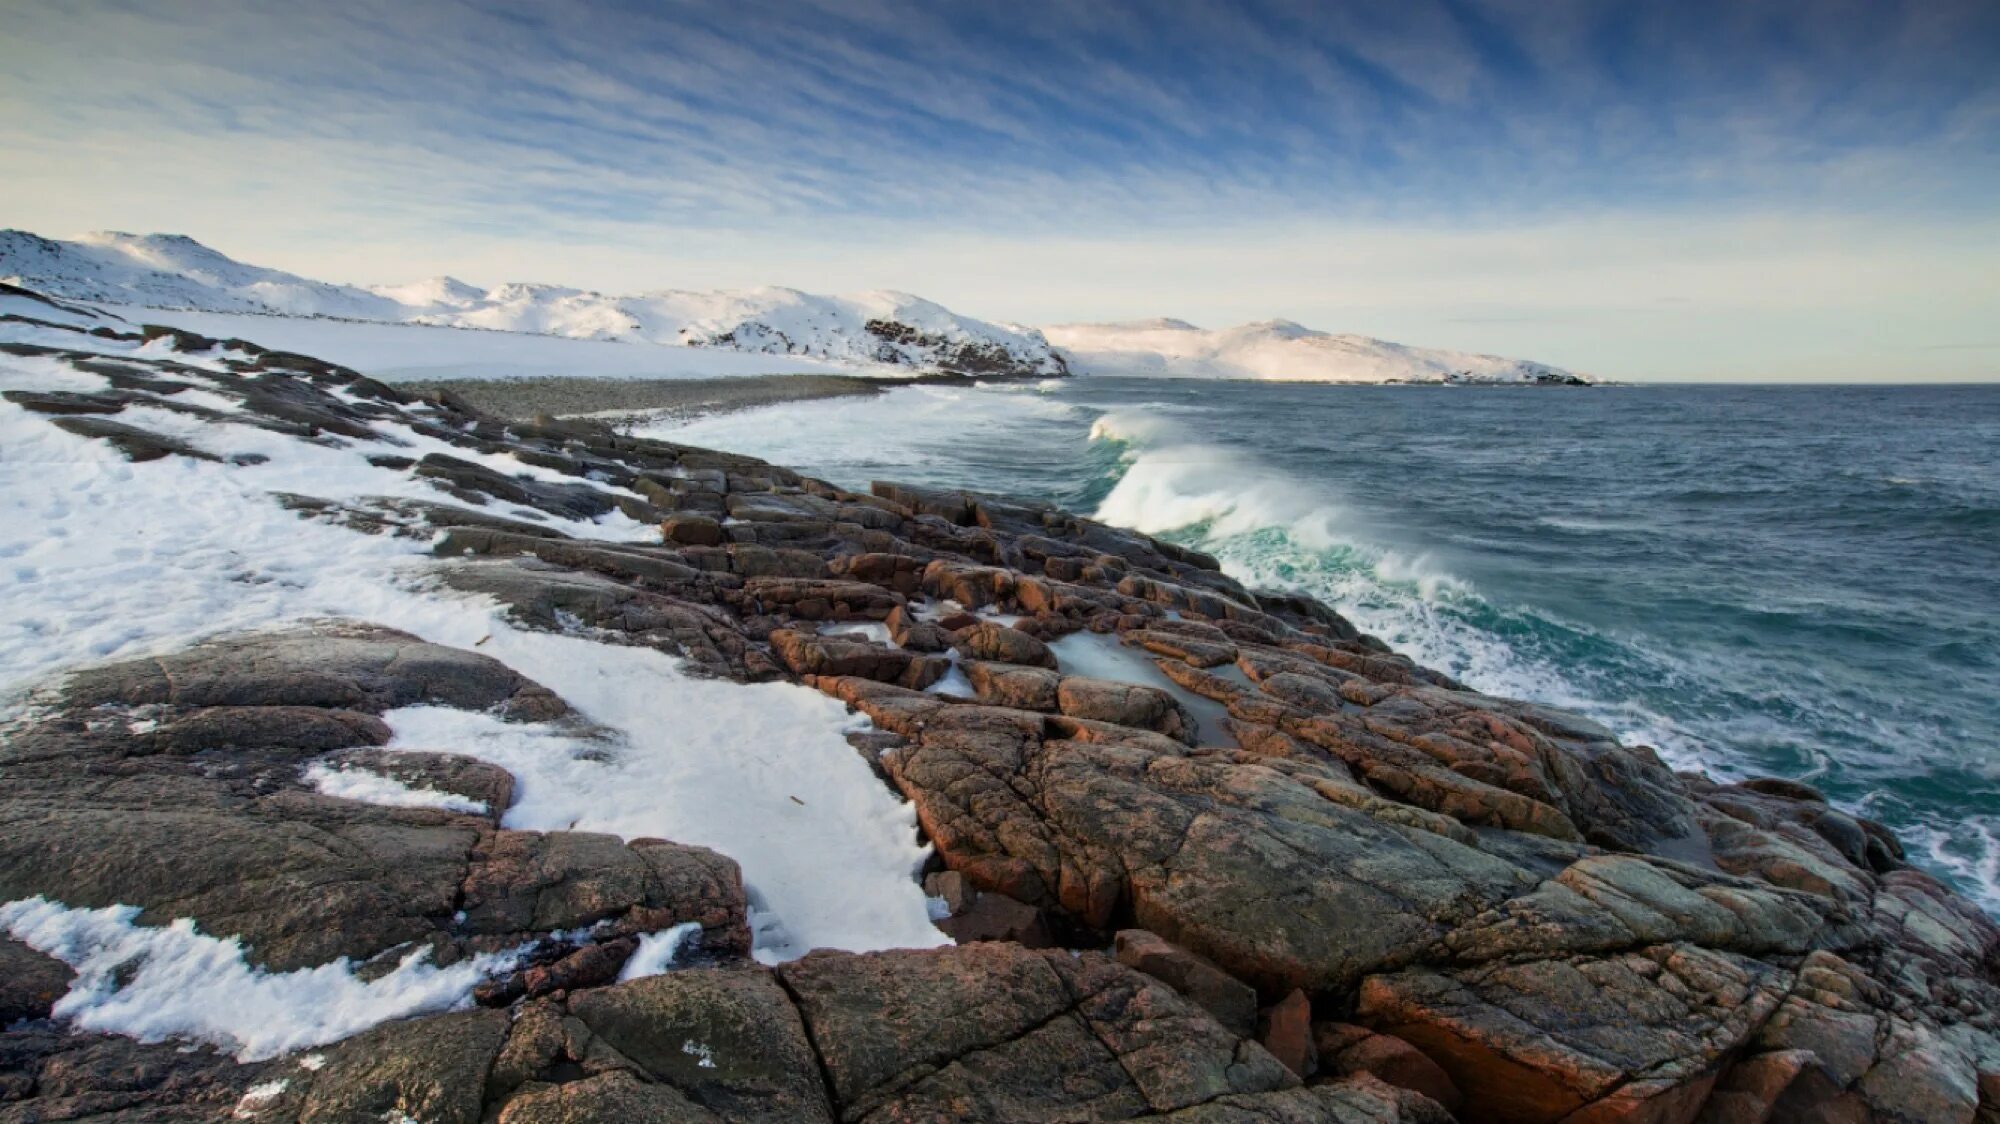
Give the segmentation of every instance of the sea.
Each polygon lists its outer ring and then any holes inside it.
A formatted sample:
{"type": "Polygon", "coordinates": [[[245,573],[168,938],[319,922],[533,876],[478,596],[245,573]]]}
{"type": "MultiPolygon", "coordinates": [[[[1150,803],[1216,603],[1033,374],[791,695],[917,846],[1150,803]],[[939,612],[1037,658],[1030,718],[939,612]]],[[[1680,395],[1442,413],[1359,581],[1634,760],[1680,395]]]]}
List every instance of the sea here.
{"type": "Polygon", "coordinates": [[[1585,388],[1378,386],[1079,378],[987,387],[909,387],[873,398],[800,403],[640,427],[641,432],[765,457],[855,489],[889,479],[1038,498],[1210,552],[1246,584],[1311,592],[1398,650],[1484,691],[1572,708],[1657,751],[1672,765],[1731,780],[1766,774],[1808,781],[1839,805],[1890,825],[1922,865],[2000,916],[2000,386],[1608,386],[1585,388]]]}

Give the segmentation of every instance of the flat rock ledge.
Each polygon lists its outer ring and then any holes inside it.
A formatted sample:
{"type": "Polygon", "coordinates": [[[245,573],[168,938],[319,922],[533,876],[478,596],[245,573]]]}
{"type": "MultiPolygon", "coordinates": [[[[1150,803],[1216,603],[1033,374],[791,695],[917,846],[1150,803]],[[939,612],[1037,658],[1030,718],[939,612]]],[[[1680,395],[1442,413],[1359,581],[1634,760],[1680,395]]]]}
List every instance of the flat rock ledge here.
{"type": "MultiPolygon", "coordinates": [[[[350,619],[216,638],[163,658],[90,668],[49,684],[0,735],[0,902],[40,896],[74,907],[136,905],[142,926],[188,917],[272,971],[350,960],[367,973],[423,949],[440,965],[532,943],[535,953],[480,988],[474,1008],[382,1025],[306,1057],[241,1064],[210,1049],[85,1033],[48,1018],[71,970],[21,943],[0,937],[0,1120],[387,1122],[1103,1120],[1731,1124],[1770,1122],[2000,1122],[2000,928],[1904,857],[1892,835],[1789,780],[1716,784],[1571,714],[1480,694],[1393,653],[1317,602],[1242,588],[1205,555],[1035,503],[886,483],[857,494],[760,461],[554,420],[499,422],[441,394],[420,400],[321,361],[148,327],[167,349],[229,356],[223,370],[37,343],[4,347],[106,376],[102,394],[8,394],[17,405],[141,460],[206,453],[114,418],[132,404],[167,408],[189,386],[237,404],[184,412],[316,442],[380,447],[376,462],[430,483],[436,501],[281,498],[302,517],[435,542],[434,581],[500,599],[520,625],[661,650],[719,679],[806,683],[871,718],[856,751],[915,811],[936,858],[922,876],[957,947],[862,954],[820,952],[774,969],[752,961],[742,877],[728,857],[670,841],[501,828],[513,779],[445,744],[417,756],[386,751],[385,710],[425,702],[590,732],[562,699],[489,658],[350,619]],[[485,814],[364,804],[317,793],[299,778],[311,762],[341,763],[463,796],[485,814]],[[692,922],[699,936],[672,972],[614,983],[640,935],[692,922]],[[660,528],[658,541],[618,544],[567,537],[559,520],[616,510],[660,528]],[[400,456],[399,429],[538,466],[531,480],[448,455],[400,456]],[[1078,648],[1130,675],[1071,675],[1078,648]]],[[[66,330],[55,305],[38,338],[66,330]]]]}

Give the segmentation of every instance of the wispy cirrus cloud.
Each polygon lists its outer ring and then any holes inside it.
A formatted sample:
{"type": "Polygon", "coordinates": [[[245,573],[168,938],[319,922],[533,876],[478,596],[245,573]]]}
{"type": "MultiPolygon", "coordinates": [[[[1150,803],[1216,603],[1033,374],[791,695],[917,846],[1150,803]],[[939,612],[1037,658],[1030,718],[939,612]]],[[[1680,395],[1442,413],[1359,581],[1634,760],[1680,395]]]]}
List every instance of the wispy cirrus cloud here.
{"type": "MultiPolygon", "coordinates": [[[[332,6],[201,0],[166,7],[133,0],[0,1],[0,219],[59,232],[110,225],[186,230],[294,268],[384,280],[403,269],[546,260],[539,277],[609,286],[736,281],[719,263],[801,263],[796,281],[844,275],[832,260],[907,261],[883,247],[966,247],[944,285],[977,292],[980,267],[1095,243],[1111,254],[1139,239],[1207,261],[1209,242],[1289,226],[1301,248],[1408,230],[1411,253],[1458,232],[1552,229],[1581,221],[1697,227],[1780,213],[1948,236],[1954,222],[1989,224],[2000,146],[2000,9],[1985,0],[1627,3],[1440,0],[1393,5],[1298,0],[970,4],[901,0],[796,0],[768,5],[529,0],[360,0],[332,6]]],[[[1232,307],[1193,273],[1165,282],[1109,262],[1095,276],[1192,313],[1232,307]]],[[[1437,308],[1440,323],[1545,314],[1437,308]]],[[[994,312],[1042,315],[1032,298],[994,312]]],[[[1105,298],[1073,315],[1123,310],[1105,298]]]]}

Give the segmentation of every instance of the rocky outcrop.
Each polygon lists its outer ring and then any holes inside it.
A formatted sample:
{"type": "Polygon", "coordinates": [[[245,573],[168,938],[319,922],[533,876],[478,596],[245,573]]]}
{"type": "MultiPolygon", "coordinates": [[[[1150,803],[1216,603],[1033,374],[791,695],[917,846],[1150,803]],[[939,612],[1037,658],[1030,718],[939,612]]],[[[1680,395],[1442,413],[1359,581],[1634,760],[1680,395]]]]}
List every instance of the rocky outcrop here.
{"type": "MultiPolygon", "coordinates": [[[[32,394],[13,403],[57,421],[106,418],[195,385],[243,406],[203,420],[327,442],[403,426],[465,454],[383,461],[437,492],[436,501],[284,498],[300,516],[433,543],[427,581],[495,598],[520,626],[660,650],[716,678],[807,683],[871,719],[854,744],[913,810],[937,858],[922,876],[955,949],[808,956],[772,971],[748,958],[747,897],[728,858],[670,842],[500,828],[512,784],[442,745],[414,757],[387,750],[383,710],[421,702],[589,733],[563,700],[487,657],[352,621],[220,638],[170,656],[88,669],[50,687],[0,743],[0,898],[140,906],[141,925],[188,917],[271,970],[428,952],[441,962],[541,942],[477,994],[486,1007],[384,1026],[327,1049],[319,1069],[67,1032],[44,1019],[67,971],[46,956],[0,940],[0,1015],[30,1020],[0,1035],[0,1119],[417,1119],[428,1121],[1078,1119],[1592,1122],[1991,1121],[2000,1111],[2000,927],[1905,859],[1892,835],[1792,781],[1727,784],[1673,770],[1575,715],[1479,693],[1392,653],[1319,604],[1242,588],[1205,555],[1034,503],[891,483],[863,495],[752,460],[555,420],[502,425],[446,398],[419,403],[336,368],[243,346],[223,370],[132,360],[88,403],[32,394]],[[311,789],[300,770],[315,762],[377,771],[485,804],[486,814],[356,804],[311,789]],[[692,921],[701,931],[693,967],[616,984],[638,936],[692,921]],[[606,501],[660,525],[657,540],[605,544],[564,530],[606,501]],[[532,481],[491,471],[490,453],[539,466],[532,481]],[[1099,646],[1088,668],[1064,665],[1076,644],[1099,646]]],[[[77,366],[105,361],[40,343],[7,346],[77,366]]],[[[170,455],[136,437],[98,434],[127,453],[170,455]]],[[[162,334],[163,346],[208,350],[213,342],[162,334]]]]}
{"type": "Polygon", "coordinates": [[[9,782],[0,793],[0,902],[40,896],[74,907],[140,905],[142,924],[192,918],[204,933],[239,937],[253,963],[281,971],[348,957],[358,961],[427,947],[442,961],[600,922],[619,936],[695,920],[717,951],[747,952],[742,886],[733,862],[709,852],[656,841],[625,844],[610,836],[499,830],[494,819],[511,797],[512,781],[487,764],[444,753],[381,755],[389,730],[375,715],[392,707],[426,703],[492,711],[524,721],[560,720],[568,710],[561,700],[492,659],[372,626],[332,624],[218,639],[175,655],[85,670],[63,682],[35,719],[9,732],[0,760],[9,782]],[[303,770],[317,761],[378,768],[486,802],[493,815],[385,807],[322,795],[307,785],[303,770]]]}

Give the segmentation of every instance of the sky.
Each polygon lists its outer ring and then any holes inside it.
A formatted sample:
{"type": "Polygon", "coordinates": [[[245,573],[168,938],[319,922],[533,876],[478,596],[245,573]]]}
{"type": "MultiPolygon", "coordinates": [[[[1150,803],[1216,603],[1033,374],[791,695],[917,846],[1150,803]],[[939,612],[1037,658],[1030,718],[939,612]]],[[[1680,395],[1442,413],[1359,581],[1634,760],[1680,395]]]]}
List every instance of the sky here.
{"type": "Polygon", "coordinates": [[[481,284],[539,280],[613,292],[781,284],[817,291],[901,288],[986,319],[1036,324],[1174,316],[1210,327],[1275,318],[1409,342],[1522,356],[1619,379],[2000,379],[2000,3],[1543,0],[1247,3],[990,0],[562,1],[0,0],[0,224],[59,238],[99,229],[185,233],[243,260],[338,282],[390,283],[447,273],[481,284]]]}

